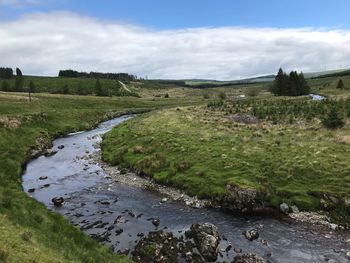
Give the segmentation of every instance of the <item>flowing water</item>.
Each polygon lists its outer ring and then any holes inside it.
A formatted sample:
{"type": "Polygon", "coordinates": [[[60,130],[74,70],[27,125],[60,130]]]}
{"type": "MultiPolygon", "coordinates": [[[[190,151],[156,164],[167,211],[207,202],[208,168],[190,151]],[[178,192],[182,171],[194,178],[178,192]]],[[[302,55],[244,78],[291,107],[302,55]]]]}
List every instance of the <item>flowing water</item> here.
{"type": "MultiPolygon", "coordinates": [[[[101,139],[100,135],[133,116],[123,116],[103,123],[94,130],[71,134],[66,137],[55,140],[53,149],[58,151],[55,155],[48,157],[42,156],[29,162],[23,177],[23,188],[27,193],[30,188],[36,191],[28,194],[37,200],[43,203],[50,209],[65,216],[74,224],[79,226],[88,234],[94,237],[115,251],[130,254],[142,235],[154,230],[166,228],[179,236],[194,223],[213,222],[219,229],[222,239],[219,247],[223,251],[230,243],[236,250],[241,248],[243,252],[253,252],[263,256],[270,262],[350,262],[345,258],[346,251],[350,250],[343,241],[348,233],[339,233],[330,230],[326,232],[312,231],[309,226],[285,220],[263,217],[246,217],[226,213],[213,209],[198,209],[187,207],[183,203],[172,201],[161,203],[162,195],[135,187],[131,187],[121,184],[108,177],[98,164],[92,164],[86,156],[101,149],[97,146],[101,139]],[[260,238],[254,241],[248,241],[241,233],[252,228],[259,228],[260,238]],[[56,207],[52,204],[51,199],[58,196],[64,197],[66,203],[61,207],[56,207]],[[160,218],[160,224],[157,229],[151,222],[151,218],[160,218]],[[47,180],[39,180],[40,176],[47,176],[47,180]]],[[[231,250],[227,253],[222,251],[222,256],[218,257],[218,262],[231,261],[237,253],[231,250]]]]}

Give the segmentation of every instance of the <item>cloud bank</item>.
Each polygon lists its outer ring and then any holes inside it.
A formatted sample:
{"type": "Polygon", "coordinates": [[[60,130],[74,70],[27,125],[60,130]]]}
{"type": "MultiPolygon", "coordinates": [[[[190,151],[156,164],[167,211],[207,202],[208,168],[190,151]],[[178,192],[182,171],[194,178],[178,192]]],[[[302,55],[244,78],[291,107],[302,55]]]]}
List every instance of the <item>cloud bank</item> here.
{"type": "Polygon", "coordinates": [[[319,30],[307,28],[297,29],[255,28],[232,27],[214,28],[194,28],[179,30],[159,31],[116,22],[104,21],[65,12],[56,12],[52,13],[38,13],[24,16],[17,20],[9,22],[0,22],[0,66],[20,67],[25,74],[57,75],[59,69],[66,69],[70,68],[83,71],[126,72],[151,78],[184,79],[182,78],[235,79],[264,74],[275,73],[279,67],[291,70],[316,71],[333,68],[346,67],[350,62],[350,31],[332,30],[319,30]]]}

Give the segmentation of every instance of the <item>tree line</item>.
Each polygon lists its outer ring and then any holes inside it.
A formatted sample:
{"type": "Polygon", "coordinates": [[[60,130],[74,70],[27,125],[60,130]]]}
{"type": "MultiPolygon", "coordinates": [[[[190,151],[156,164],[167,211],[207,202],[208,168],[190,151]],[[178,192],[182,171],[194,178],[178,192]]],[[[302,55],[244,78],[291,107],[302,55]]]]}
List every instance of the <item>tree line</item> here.
{"type": "Polygon", "coordinates": [[[110,79],[115,80],[128,82],[126,81],[133,81],[137,80],[137,76],[135,75],[130,74],[126,73],[111,73],[91,72],[90,73],[84,72],[79,72],[74,70],[68,69],[70,70],[60,70],[58,76],[61,77],[82,78],[106,79],[110,79]]]}
{"type": "Polygon", "coordinates": [[[295,71],[291,71],[289,75],[286,73],[280,68],[276,77],[273,83],[270,88],[270,90],[274,95],[279,96],[297,96],[306,95],[310,93],[310,88],[303,74],[304,73],[298,73],[295,71]]]}
{"type": "Polygon", "coordinates": [[[4,67],[0,67],[0,78],[6,79],[10,79],[13,78],[13,69],[11,68],[4,67]]]}

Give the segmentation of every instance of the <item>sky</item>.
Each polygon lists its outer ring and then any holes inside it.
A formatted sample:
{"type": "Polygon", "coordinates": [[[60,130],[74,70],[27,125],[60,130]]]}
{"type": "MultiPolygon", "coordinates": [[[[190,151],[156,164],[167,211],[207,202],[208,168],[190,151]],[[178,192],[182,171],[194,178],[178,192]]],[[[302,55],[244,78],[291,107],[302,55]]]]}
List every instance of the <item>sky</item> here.
{"type": "Polygon", "coordinates": [[[0,0],[0,66],[20,67],[25,74],[55,76],[60,69],[73,69],[81,71],[126,72],[142,77],[172,79],[207,79],[230,80],[274,73],[282,66],[286,71],[293,70],[308,72],[344,68],[350,68],[350,21],[349,17],[350,1],[346,0],[329,1],[323,0],[266,1],[256,0],[176,0],[130,0],[120,1],[104,0],[98,1],[82,0],[0,0]]]}

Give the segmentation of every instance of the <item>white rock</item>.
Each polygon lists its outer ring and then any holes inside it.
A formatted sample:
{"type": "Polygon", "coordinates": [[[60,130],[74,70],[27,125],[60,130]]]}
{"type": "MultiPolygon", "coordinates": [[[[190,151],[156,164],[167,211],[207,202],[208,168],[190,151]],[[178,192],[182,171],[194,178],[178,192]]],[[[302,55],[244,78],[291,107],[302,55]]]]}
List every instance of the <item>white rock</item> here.
{"type": "Polygon", "coordinates": [[[330,229],[335,230],[338,228],[338,225],[333,223],[330,223],[329,226],[330,229]]]}
{"type": "Polygon", "coordinates": [[[297,206],[293,205],[292,207],[291,205],[291,209],[293,213],[299,213],[299,210],[297,206]]]}
{"type": "Polygon", "coordinates": [[[286,214],[289,212],[289,207],[286,203],[282,203],[281,205],[280,203],[280,211],[286,214]]]}
{"type": "Polygon", "coordinates": [[[168,201],[168,198],[162,198],[161,202],[164,203],[168,201]]]}
{"type": "Polygon", "coordinates": [[[350,260],[350,251],[346,253],[346,257],[349,261],[350,260]]]}

